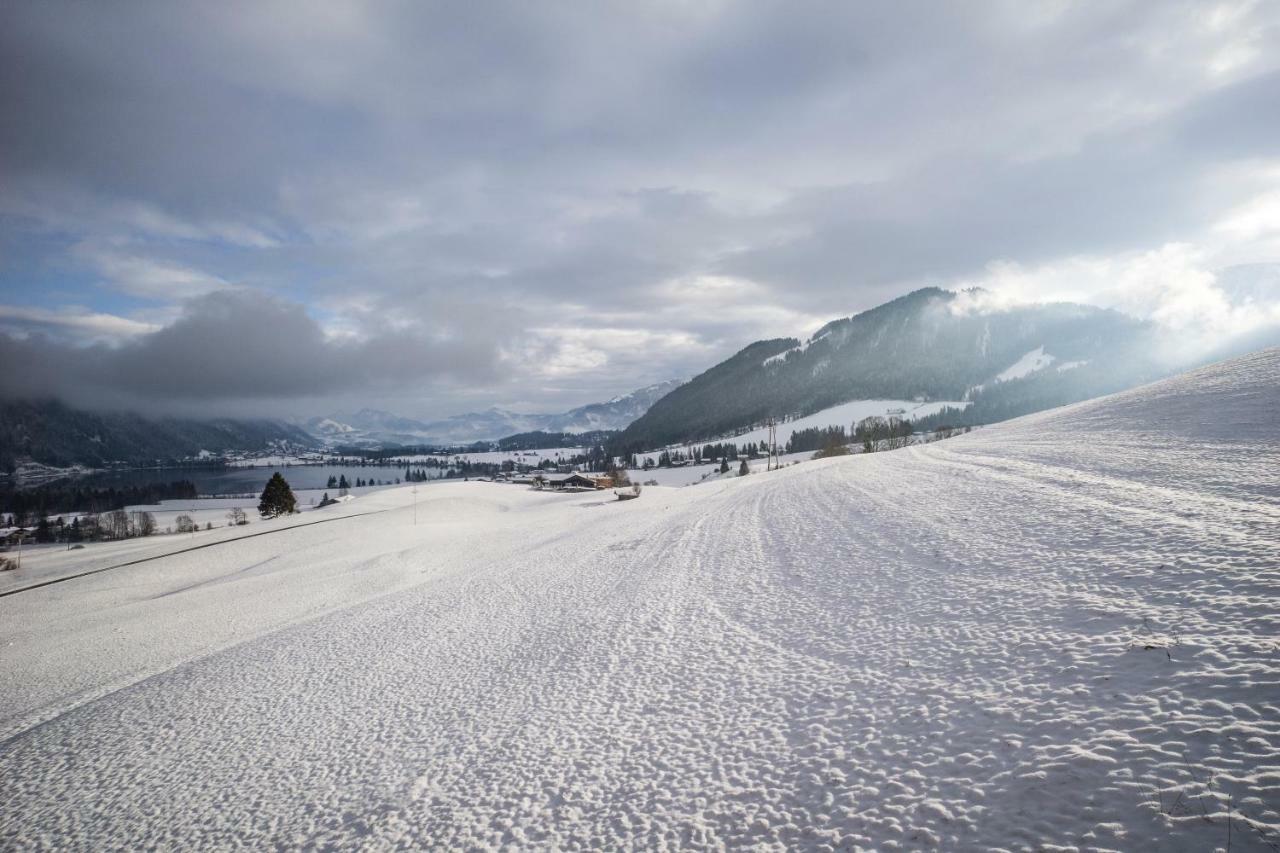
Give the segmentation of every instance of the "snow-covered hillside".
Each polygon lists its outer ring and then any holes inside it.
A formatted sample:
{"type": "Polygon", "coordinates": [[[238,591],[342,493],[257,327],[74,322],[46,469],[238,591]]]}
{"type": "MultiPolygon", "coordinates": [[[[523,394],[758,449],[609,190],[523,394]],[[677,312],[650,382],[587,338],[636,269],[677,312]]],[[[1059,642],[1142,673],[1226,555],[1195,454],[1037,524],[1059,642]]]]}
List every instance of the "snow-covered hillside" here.
{"type": "Polygon", "coordinates": [[[1024,355],[1012,365],[1001,372],[995,377],[995,381],[1007,381],[1018,378],[1022,378],[1030,374],[1047,367],[1053,363],[1055,359],[1052,355],[1045,353],[1044,347],[1040,346],[1024,355]]]}
{"type": "Polygon", "coordinates": [[[805,342],[790,338],[759,339],[670,393],[630,424],[612,444],[621,451],[634,452],[722,435],[785,413],[807,412],[849,400],[894,398],[973,401],[962,425],[981,425],[1113,392],[1169,375],[1172,366],[1154,364],[1149,354],[1158,350],[1153,327],[1113,311],[1068,303],[1034,304],[976,310],[977,291],[959,293],[928,286],[864,312],[827,323],[805,342]],[[1072,371],[1046,371],[1049,363],[1075,363],[1072,371]]]}
{"type": "MultiPolygon", "coordinates": [[[[776,423],[775,437],[780,453],[784,451],[791,436],[797,431],[815,428],[843,427],[852,434],[856,424],[868,416],[899,417],[910,420],[926,417],[947,408],[964,409],[970,403],[959,401],[920,402],[905,400],[853,400],[792,420],[776,423]]],[[[704,481],[707,475],[719,466],[707,464],[674,469],[632,469],[631,476],[642,481],[655,478],[664,485],[688,485],[704,481]]],[[[708,443],[730,442],[740,447],[753,443],[766,447],[770,436],[766,426],[735,434],[723,436],[708,442],[694,442],[688,445],[671,445],[663,450],[672,451],[701,447],[708,443]]],[[[644,465],[646,461],[656,464],[662,455],[663,449],[633,454],[638,464],[644,465]]],[[[811,459],[813,450],[800,453],[784,454],[787,463],[811,459]]],[[[762,459],[758,467],[765,469],[768,463],[762,459]]]]}
{"type": "MultiPolygon", "coordinates": [[[[389,489],[294,520],[253,525],[259,535],[0,598],[1,849],[278,847],[623,849],[627,848],[1275,850],[1280,826],[1280,353],[1272,350],[1142,388],[907,450],[819,461],[689,489],[646,488],[640,500],[617,503],[600,494],[553,495],[480,482],[420,488],[417,526],[409,488],[389,489]]],[[[110,554],[89,550],[43,554],[43,577],[110,554]]]]}
{"type": "MultiPolygon", "coordinates": [[[[969,405],[965,402],[947,401],[936,401],[925,403],[903,400],[854,400],[800,418],[776,424],[776,439],[780,447],[785,446],[786,442],[795,431],[804,429],[842,426],[852,432],[854,425],[865,418],[873,416],[897,416],[906,419],[923,418],[949,407],[962,409],[969,405]]],[[[763,427],[740,434],[732,438],[736,444],[768,442],[768,428],[763,427]]]]}

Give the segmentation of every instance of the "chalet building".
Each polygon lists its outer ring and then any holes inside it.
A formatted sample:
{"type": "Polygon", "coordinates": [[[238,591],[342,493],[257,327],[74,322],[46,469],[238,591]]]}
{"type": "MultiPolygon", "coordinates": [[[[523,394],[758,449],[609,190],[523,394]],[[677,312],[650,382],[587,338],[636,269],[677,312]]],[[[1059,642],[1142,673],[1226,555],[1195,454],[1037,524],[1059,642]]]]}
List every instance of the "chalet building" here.
{"type": "Polygon", "coordinates": [[[31,538],[35,530],[33,529],[18,527],[0,527],[0,548],[5,548],[18,545],[20,540],[25,540],[31,538]]]}
{"type": "Polygon", "coordinates": [[[587,475],[575,471],[568,473],[550,473],[542,475],[540,479],[541,487],[554,490],[579,491],[595,490],[599,488],[595,480],[587,475]]]}

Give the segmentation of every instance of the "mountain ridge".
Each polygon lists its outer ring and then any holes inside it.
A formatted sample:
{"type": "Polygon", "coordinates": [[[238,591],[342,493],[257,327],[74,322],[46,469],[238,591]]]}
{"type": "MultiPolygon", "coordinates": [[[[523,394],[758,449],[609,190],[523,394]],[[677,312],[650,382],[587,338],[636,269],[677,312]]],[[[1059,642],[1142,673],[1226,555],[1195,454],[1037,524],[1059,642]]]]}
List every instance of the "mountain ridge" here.
{"type": "Polygon", "coordinates": [[[99,467],[110,464],[147,465],[192,459],[204,452],[215,455],[231,451],[260,451],[284,448],[313,448],[318,443],[307,433],[282,421],[259,419],[148,417],[132,412],[100,412],[78,409],[52,398],[37,400],[5,400],[0,409],[0,472],[13,473],[20,460],[29,459],[41,465],[58,468],[77,466],[99,467]]]}
{"type": "Polygon", "coordinates": [[[805,415],[855,399],[972,400],[967,416],[996,420],[1129,387],[1168,373],[1147,356],[1154,331],[1150,324],[1109,309],[1062,302],[983,308],[980,291],[955,292],[932,287],[922,288],[865,311],[827,322],[805,342],[791,337],[755,341],[661,399],[620,434],[611,445],[615,453],[629,453],[681,442],[718,438],[774,417],[805,415]],[[996,383],[995,379],[1039,348],[1044,364],[1068,368],[1050,372],[1043,368],[996,383]]]}
{"type": "Polygon", "coordinates": [[[603,402],[586,404],[560,413],[521,413],[495,406],[484,410],[431,421],[422,421],[403,417],[381,410],[366,408],[347,414],[340,413],[310,419],[303,425],[311,434],[324,441],[354,446],[409,445],[421,444],[464,445],[479,441],[494,441],[514,434],[534,432],[577,433],[622,429],[644,413],[654,402],[682,384],[683,380],[673,379],[643,387],[603,402]]]}

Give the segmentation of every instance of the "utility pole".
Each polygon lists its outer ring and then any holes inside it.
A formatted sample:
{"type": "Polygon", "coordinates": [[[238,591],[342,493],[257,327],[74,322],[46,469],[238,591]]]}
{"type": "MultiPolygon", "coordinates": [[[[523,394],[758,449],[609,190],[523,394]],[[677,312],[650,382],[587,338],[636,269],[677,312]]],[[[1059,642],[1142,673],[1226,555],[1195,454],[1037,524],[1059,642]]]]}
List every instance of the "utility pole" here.
{"type": "Polygon", "coordinates": [[[776,422],[773,417],[769,417],[766,423],[768,428],[767,470],[773,470],[779,467],[777,457],[776,430],[776,422]]]}

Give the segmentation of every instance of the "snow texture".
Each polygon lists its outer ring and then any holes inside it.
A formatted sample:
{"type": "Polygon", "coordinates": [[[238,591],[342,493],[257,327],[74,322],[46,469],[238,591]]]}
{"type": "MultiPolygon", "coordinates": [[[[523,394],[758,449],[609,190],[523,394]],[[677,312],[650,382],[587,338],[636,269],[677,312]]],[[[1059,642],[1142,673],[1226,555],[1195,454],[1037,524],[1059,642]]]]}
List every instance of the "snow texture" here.
{"type": "MultiPolygon", "coordinates": [[[[447,483],[420,490],[416,527],[409,488],[385,489],[305,516],[274,531],[0,598],[0,849],[401,848],[1123,849],[1271,851],[1280,833],[1280,350],[1273,349],[1142,388],[907,450],[818,461],[688,489],[646,488],[639,501],[606,502],[611,495],[554,495],[487,483],[447,483]]],[[[103,559],[90,548],[61,558],[103,559]]]]}

